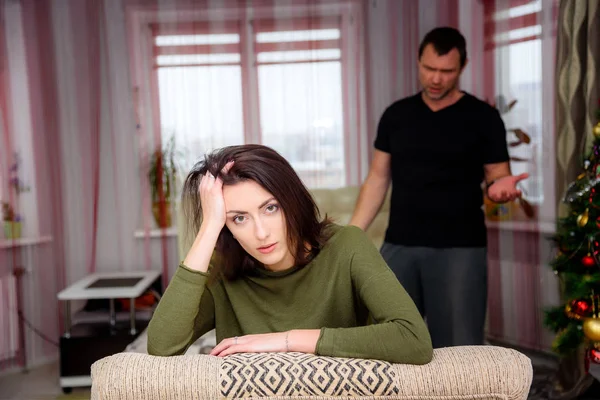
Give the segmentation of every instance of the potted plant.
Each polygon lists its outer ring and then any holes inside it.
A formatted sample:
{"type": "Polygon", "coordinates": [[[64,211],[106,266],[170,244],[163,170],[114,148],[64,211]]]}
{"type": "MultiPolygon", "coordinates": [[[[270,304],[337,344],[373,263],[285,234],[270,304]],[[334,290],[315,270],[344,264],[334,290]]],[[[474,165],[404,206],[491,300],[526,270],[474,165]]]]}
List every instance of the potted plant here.
{"type": "Polygon", "coordinates": [[[154,150],[151,156],[149,165],[148,176],[151,192],[152,206],[152,210],[154,218],[158,227],[163,228],[171,226],[172,222],[172,216],[171,199],[176,195],[177,175],[178,171],[177,164],[177,158],[178,154],[176,150],[174,137],[172,137],[162,148],[158,148],[154,150]]]}
{"type": "Polygon", "coordinates": [[[15,213],[13,207],[7,202],[2,202],[2,213],[3,223],[4,237],[7,239],[16,239],[21,237],[21,217],[15,213]]]}
{"type": "Polygon", "coordinates": [[[2,211],[2,215],[4,235],[5,239],[15,239],[21,237],[22,225],[22,216],[15,212],[14,204],[19,204],[19,197],[21,193],[28,192],[30,189],[19,176],[19,167],[21,163],[21,159],[18,153],[14,151],[13,156],[13,161],[9,168],[8,180],[10,193],[11,191],[14,195],[12,204],[6,201],[1,201],[2,211]]]}

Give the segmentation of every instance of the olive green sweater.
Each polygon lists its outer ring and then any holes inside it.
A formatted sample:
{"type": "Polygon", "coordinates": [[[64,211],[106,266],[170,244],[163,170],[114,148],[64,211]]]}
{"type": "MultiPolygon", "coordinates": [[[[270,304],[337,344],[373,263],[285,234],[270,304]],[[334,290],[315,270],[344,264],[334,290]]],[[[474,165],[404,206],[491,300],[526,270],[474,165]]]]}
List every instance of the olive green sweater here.
{"type": "Polygon", "coordinates": [[[294,267],[280,272],[261,270],[255,274],[233,281],[220,280],[207,284],[208,275],[179,266],[161,300],[148,327],[148,350],[149,354],[166,356],[182,354],[200,336],[212,329],[216,329],[217,343],[225,338],[250,334],[280,332],[296,329],[321,329],[316,348],[316,355],[383,360],[396,363],[425,364],[431,360],[433,350],[428,330],[414,303],[380,255],[377,249],[363,231],[353,226],[334,226],[334,233],[315,258],[303,268],[294,267]],[[369,318],[375,322],[369,324],[369,318]]]}

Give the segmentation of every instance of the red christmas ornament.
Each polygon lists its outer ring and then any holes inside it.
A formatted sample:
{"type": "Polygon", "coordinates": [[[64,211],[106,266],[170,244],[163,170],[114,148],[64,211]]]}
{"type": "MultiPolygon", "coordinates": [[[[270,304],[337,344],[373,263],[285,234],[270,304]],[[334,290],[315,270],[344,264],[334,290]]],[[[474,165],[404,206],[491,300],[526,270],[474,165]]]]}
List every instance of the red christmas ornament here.
{"type": "Polygon", "coordinates": [[[592,256],[588,254],[582,258],[582,264],[587,267],[591,267],[596,265],[596,261],[595,260],[592,256]]]}
{"type": "Polygon", "coordinates": [[[581,316],[585,316],[590,309],[590,305],[587,301],[583,300],[577,300],[573,302],[572,309],[573,312],[581,316]]]}
{"type": "Polygon", "coordinates": [[[577,300],[573,300],[567,304],[565,308],[565,312],[568,317],[572,319],[578,320],[582,320],[590,316],[591,316],[591,311],[592,305],[588,300],[581,299],[577,300]]]}
{"type": "Polygon", "coordinates": [[[592,363],[596,364],[600,364],[600,350],[597,349],[593,347],[588,350],[588,351],[584,361],[585,372],[589,372],[589,368],[592,363]]]}
{"type": "Polygon", "coordinates": [[[600,350],[598,350],[594,348],[591,348],[589,354],[590,361],[597,364],[600,363],[600,350]]]}

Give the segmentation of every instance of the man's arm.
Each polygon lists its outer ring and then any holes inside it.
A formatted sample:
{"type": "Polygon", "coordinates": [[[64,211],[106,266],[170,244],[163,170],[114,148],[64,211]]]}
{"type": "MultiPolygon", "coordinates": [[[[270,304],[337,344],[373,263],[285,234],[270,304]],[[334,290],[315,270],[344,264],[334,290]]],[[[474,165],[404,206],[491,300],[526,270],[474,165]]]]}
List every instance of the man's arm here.
{"type": "Polygon", "coordinates": [[[522,193],[517,187],[518,182],[527,178],[529,175],[525,173],[515,176],[511,175],[509,162],[501,162],[499,163],[485,164],[484,166],[486,190],[485,191],[488,198],[494,202],[499,203],[504,203],[520,197],[522,193]]]}
{"type": "Polygon", "coordinates": [[[499,179],[511,175],[510,165],[509,162],[498,162],[500,163],[485,164],[484,167],[485,182],[486,186],[499,179]]]}
{"type": "Polygon", "coordinates": [[[528,177],[528,173],[524,173],[517,176],[512,176],[509,160],[509,156],[506,138],[506,128],[497,109],[492,109],[492,115],[483,119],[486,121],[485,126],[482,130],[484,133],[485,143],[482,149],[484,163],[485,193],[490,200],[497,203],[502,203],[513,200],[521,196],[521,192],[517,187],[518,182],[528,177]]]}
{"type": "Polygon", "coordinates": [[[349,224],[354,225],[364,230],[368,229],[383,203],[389,187],[391,179],[391,154],[375,149],[369,172],[361,188],[353,214],[349,224]]]}

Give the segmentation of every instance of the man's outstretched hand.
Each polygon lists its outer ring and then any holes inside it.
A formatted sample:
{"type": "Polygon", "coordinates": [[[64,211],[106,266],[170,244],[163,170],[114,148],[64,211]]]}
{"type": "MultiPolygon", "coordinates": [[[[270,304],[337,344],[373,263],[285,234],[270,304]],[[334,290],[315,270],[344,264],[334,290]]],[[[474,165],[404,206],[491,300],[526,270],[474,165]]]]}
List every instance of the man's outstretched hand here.
{"type": "Polygon", "coordinates": [[[514,200],[522,195],[521,191],[517,187],[517,183],[529,177],[528,173],[524,173],[513,177],[512,175],[497,179],[487,190],[487,194],[490,200],[497,203],[503,203],[514,200]]]}

